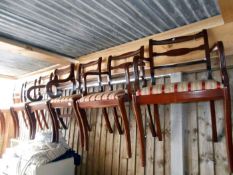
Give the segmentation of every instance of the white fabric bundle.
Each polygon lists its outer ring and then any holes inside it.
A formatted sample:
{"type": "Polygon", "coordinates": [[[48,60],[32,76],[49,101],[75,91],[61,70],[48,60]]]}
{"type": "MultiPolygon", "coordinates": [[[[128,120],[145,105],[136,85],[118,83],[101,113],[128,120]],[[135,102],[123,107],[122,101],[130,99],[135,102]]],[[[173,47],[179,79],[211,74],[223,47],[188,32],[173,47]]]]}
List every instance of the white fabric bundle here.
{"type": "Polygon", "coordinates": [[[50,132],[45,132],[41,133],[38,133],[34,141],[28,141],[22,142],[17,146],[12,148],[8,148],[3,157],[0,164],[0,173],[4,172],[5,174],[12,175],[32,175],[35,173],[36,167],[38,167],[47,163],[57,158],[65,153],[69,148],[69,147],[66,143],[64,138],[61,137],[60,140],[62,142],[56,143],[51,143],[52,133],[50,132]]]}

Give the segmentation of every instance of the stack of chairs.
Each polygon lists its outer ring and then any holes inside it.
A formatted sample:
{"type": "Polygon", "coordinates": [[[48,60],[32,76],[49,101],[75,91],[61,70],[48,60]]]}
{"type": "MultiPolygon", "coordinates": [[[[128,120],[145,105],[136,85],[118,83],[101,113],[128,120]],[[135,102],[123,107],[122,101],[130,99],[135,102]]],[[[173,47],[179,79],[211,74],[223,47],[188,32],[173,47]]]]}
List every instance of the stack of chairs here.
{"type": "Polygon", "coordinates": [[[153,137],[158,137],[159,142],[163,140],[160,125],[158,105],[171,103],[208,101],[210,102],[213,142],[217,141],[216,120],[214,104],[214,100],[223,99],[225,115],[224,114],[227,153],[230,171],[233,172],[233,150],[232,137],[231,114],[231,104],[229,80],[226,68],[223,43],[218,41],[213,47],[209,47],[207,31],[204,30],[196,34],[163,40],[149,40],[149,58],[144,58],[144,47],[118,55],[109,56],[106,70],[102,70],[103,61],[101,57],[93,61],[82,64],[72,64],[62,68],[56,69],[51,75],[23,83],[20,95],[15,93],[13,96],[15,104],[11,107],[11,111],[14,122],[15,132],[15,136],[19,135],[19,114],[21,111],[24,123],[29,129],[30,140],[34,138],[37,131],[52,127],[53,135],[52,141],[59,142],[59,130],[69,128],[69,121],[71,117],[75,118],[79,132],[81,146],[88,150],[88,133],[91,129],[87,119],[86,109],[101,108],[108,131],[113,132],[112,125],[110,122],[107,107],[113,111],[114,122],[119,133],[124,135],[126,142],[128,157],[132,156],[131,150],[130,131],[127,113],[124,104],[128,103],[132,106],[139,133],[139,144],[141,148],[141,156],[142,166],[145,166],[145,148],[144,131],[140,106],[146,104],[149,116],[149,126],[153,137]],[[197,64],[205,64],[208,77],[208,80],[203,80],[190,82],[172,83],[160,85],[155,83],[155,73],[158,69],[171,68],[194,65],[197,64]],[[212,77],[212,73],[210,55],[212,51],[217,51],[220,62],[220,69],[222,82],[215,81],[212,77]],[[205,56],[199,60],[195,59],[187,60],[186,62],[174,63],[176,57],[190,54],[196,51],[202,51],[205,56]],[[119,76],[123,77],[125,84],[125,88],[118,90],[113,90],[114,81],[118,80],[119,76]],[[164,65],[157,65],[155,60],[162,56],[169,57],[171,62],[164,65]],[[198,42],[203,44],[195,46],[191,45],[186,48],[178,48],[180,43],[190,42],[188,41],[198,42]],[[174,46],[175,49],[163,52],[159,52],[155,49],[165,45],[174,46]],[[96,92],[89,92],[87,87],[96,82],[98,88],[96,92]],[[145,79],[145,72],[149,72],[151,82],[149,85],[145,79]],[[103,88],[107,82],[108,89],[103,88]],[[153,116],[150,106],[153,105],[153,116]],[[46,117],[50,119],[50,124],[47,122],[46,117]],[[121,75],[115,74],[121,72],[121,75]]]}

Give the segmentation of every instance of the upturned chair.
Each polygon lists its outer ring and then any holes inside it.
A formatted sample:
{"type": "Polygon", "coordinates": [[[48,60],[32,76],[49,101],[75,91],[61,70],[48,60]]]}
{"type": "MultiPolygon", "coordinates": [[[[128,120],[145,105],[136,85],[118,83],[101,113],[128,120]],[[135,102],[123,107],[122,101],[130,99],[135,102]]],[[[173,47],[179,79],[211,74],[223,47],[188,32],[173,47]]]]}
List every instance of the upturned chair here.
{"type": "MultiPolygon", "coordinates": [[[[66,83],[74,80],[74,70],[75,64],[70,65],[59,69],[55,69],[54,74],[53,72],[50,76],[40,77],[39,81],[41,84],[37,86],[31,87],[28,92],[29,99],[33,101],[27,105],[27,110],[30,114],[34,114],[40,130],[49,129],[50,124],[48,123],[49,119],[52,124],[52,133],[53,133],[51,142],[58,142],[59,140],[59,128],[67,128],[62,118],[56,118],[56,115],[53,114],[54,111],[51,111],[50,104],[50,98],[55,98],[62,95],[62,89],[54,89],[56,90],[56,94],[52,93],[54,88],[53,86],[49,87],[49,92],[48,94],[47,84],[56,80],[61,79],[61,81],[66,83]],[[34,98],[30,97],[31,91],[34,91],[32,90],[36,90],[38,93],[37,97],[34,98]],[[45,127],[43,127],[39,117],[40,115],[42,119],[45,127]],[[68,76],[61,78],[61,76],[66,75],[64,74],[68,74],[68,76]]],[[[55,111],[58,112],[60,115],[60,111],[55,111]]]]}
{"type": "MultiPolygon", "coordinates": [[[[215,44],[212,48],[209,48],[207,32],[208,31],[204,30],[197,34],[158,41],[154,40],[149,40],[149,58],[145,59],[135,58],[134,63],[136,78],[135,85],[138,91],[133,96],[133,108],[136,118],[140,137],[141,155],[142,155],[141,162],[144,167],[145,163],[145,147],[143,131],[142,118],[140,108],[141,105],[156,104],[156,105],[163,104],[176,103],[191,102],[210,101],[210,105],[212,128],[212,133],[213,141],[217,141],[216,120],[214,102],[214,100],[222,99],[224,102],[224,110],[225,112],[224,117],[225,123],[226,145],[229,164],[230,171],[233,172],[233,152],[232,137],[231,114],[231,103],[229,81],[225,60],[223,43],[220,41],[215,44]],[[202,63],[206,64],[208,80],[202,80],[187,82],[161,84],[155,84],[154,70],[158,69],[167,68],[172,68],[180,66],[188,66],[202,63]],[[195,51],[203,51],[205,55],[203,59],[199,60],[186,61],[185,63],[175,63],[159,66],[154,65],[154,59],[156,59],[160,56],[165,56],[172,57],[186,55],[195,51]],[[150,66],[151,82],[151,86],[140,88],[139,83],[138,71],[137,66],[141,61],[145,62],[149,62],[150,66]],[[220,61],[220,69],[222,82],[219,82],[212,79],[210,57],[210,53],[216,50],[220,61]],[[173,45],[190,41],[201,41],[204,43],[197,46],[186,48],[170,49],[169,51],[161,52],[155,52],[153,46],[157,47],[160,45],[173,45]]],[[[159,117],[155,121],[159,127],[160,124],[159,117]]]]}
{"type": "MultiPolygon", "coordinates": [[[[15,104],[10,107],[10,111],[12,116],[14,127],[14,137],[16,138],[20,136],[20,128],[21,122],[20,124],[20,119],[22,116],[23,122],[28,130],[29,130],[29,138],[32,139],[35,133],[34,132],[34,116],[32,116],[27,113],[26,106],[28,102],[28,100],[26,97],[26,93],[27,89],[31,87],[31,86],[35,86],[37,82],[36,78],[35,80],[29,81],[26,82],[22,84],[21,93],[15,92],[13,94],[13,100],[15,104]]],[[[33,94],[35,94],[34,91],[33,94]]]]}
{"type": "MultiPolygon", "coordinates": [[[[101,75],[101,66],[102,58],[100,58],[96,61],[94,61],[84,64],[82,64],[78,65],[77,78],[78,83],[78,87],[76,90],[76,80],[73,73],[72,81],[70,78],[65,80],[57,79],[55,79],[47,84],[47,91],[50,97],[51,96],[55,96],[52,90],[52,86],[54,86],[61,91],[66,87],[71,87],[72,92],[71,95],[58,97],[53,99],[49,102],[49,106],[51,113],[54,117],[55,118],[70,117],[74,116],[78,124],[80,134],[80,138],[81,146],[84,147],[84,127],[88,129],[89,130],[91,129],[87,122],[86,117],[82,119],[80,117],[75,106],[75,102],[82,97],[81,94],[83,88],[82,88],[81,84],[82,80],[81,81],[80,77],[85,74],[85,78],[88,75],[97,75],[99,78],[101,75]],[[74,115],[70,114],[66,115],[61,115],[59,111],[58,113],[57,111],[63,109],[71,109],[74,113],[74,115]],[[98,69],[94,70],[93,70],[92,66],[96,65],[98,69]],[[89,70],[86,69],[89,68],[89,70]]],[[[71,70],[74,72],[75,68],[71,70]]],[[[54,73],[56,74],[60,71],[58,71],[54,73]]],[[[100,83],[100,77],[99,79],[98,77],[99,81],[100,83]]],[[[58,94],[61,95],[62,93],[58,94]]]]}
{"type": "MultiPolygon", "coordinates": [[[[129,128],[129,124],[125,107],[125,103],[131,100],[132,89],[130,82],[130,76],[129,69],[133,67],[133,61],[124,61],[127,59],[137,56],[143,57],[144,52],[144,48],[142,47],[138,50],[130,52],[117,56],[109,56],[107,66],[107,72],[102,72],[102,75],[107,75],[108,81],[109,90],[104,92],[88,94],[87,95],[86,86],[87,83],[85,75],[84,78],[84,88],[83,97],[77,100],[76,105],[80,116],[82,116],[82,119],[86,118],[85,109],[102,108],[104,116],[106,119],[106,124],[110,132],[112,132],[112,128],[108,119],[108,115],[106,109],[107,108],[113,108],[113,114],[115,123],[118,130],[121,135],[123,131],[120,124],[119,117],[117,113],[117,108],[120,110],[121,116],[123,122],[125,139],[126,139],[128,157],[131,157],[130,135],[129,128]],[[112,75],[115,70],[124,70],[125,79],[126,83],[126,89],[116,90],[114,92],[112,81],[117,77],[112,75]],[[119,61],[124,62],[119,64],[119,61]]],[[[88,149],[88,129],[84,127],[85,145],[88,149]]]]}
{"type": "MultiPolygon", "coordinates": [[[[25,107],[28,115],[36,120],[34,120],[33,129],[33,137],[34,139],[37,129],[38,131],[49,130],[50,128],[51,125],[52,127],[53,133],[54,137],[53,135],[54,138],[56,134],[54,126],[54,120],[50,114],[47,105],[48,107],[48,102],[45,88],[47,83],[53,79],[53,73],[49,74],[51,75],[47,75],[39,77],[39,78],[36,85],[29,88],[26,93],[27,95],[27,99],[31,101],[28,103],[26,103],[25,107]]],[[[55,141],[54,139],[51,141],[55,141]]]]}

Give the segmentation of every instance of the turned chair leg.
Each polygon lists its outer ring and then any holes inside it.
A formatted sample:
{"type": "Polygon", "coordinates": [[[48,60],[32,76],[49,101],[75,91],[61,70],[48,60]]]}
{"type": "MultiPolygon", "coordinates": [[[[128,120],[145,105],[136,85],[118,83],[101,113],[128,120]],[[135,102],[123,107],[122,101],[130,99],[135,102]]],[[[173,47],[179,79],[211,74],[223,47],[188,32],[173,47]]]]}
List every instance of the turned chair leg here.
{"type": "Polygon", "coordinates": [[[143,123],[141,114],[140,105],[138,105],[136,101],[136,97],[134,96],[133,95],[132,102],[132,106],[134,114],[136,118],[137,126],[139,134],[139,138],[141,150],[141,163],[144,168],[146,162],[145,161],[145,142],[144,138],[143,123]]]}
{"type": "Polygon", "coordinates": [[[20,111],[22,115],[22,117],[24,121],[26,128],[30,129],[29,128],[28,121],[27,121],[24,111],[20,111]]]}
{"type": "Polygon", "coordinates": [[[114,120],[119,134],[123,134],[123,129],[121,127],[119,119],[117,112],[117,110],[114,106],[113,110],[114,120]]]}
{"type": "Polygon", "coordinates": [[[47,103],[48,109],[48,111],[50,114],[52,121],[53,124],[52,125],[53,135],[52,142],[58,142],[59,140],[59,124],[58,120],[56,116],[56,112],[54,108],[53,109],[49,103],[47,103]]]}
{"type": "Polygon", "coordinates": [[[34,113],[32,113],[29,109],[28,104],[26,104],[25,107],[25,112],[29,119],[29,125],[31,129],[30,130],[30,138],[33,139],[35,138],[36,132],[36,121],[34,113]]]}
{"type": "Polygon", "coordinates": [[[35,114],[36,118],[39,125],[39,128],[42,130],[43,129],[42,124],[40,120],[39,114],[37,110],[36,109],[35,114]]]}
{"type": "Polygon", "coordinates": [[[84,134],[85,130],[84,127],[87,127],[83,125],[82,122],[81,118],[75,106],[75,102],[73,105],[74,115],[78,124],[79,131],[80,135],[80,139],[81,145],[83,148],[86,141],[84,141],[84,134]]]}
{"type": "Polygon", "coordinates": [[[153,121],[152,116],[150,105],[147,105],[148,112],[149,118],[149,126],[153,137],[156,137],[156,133],[155,128],[153,121]]]}
{"type": "Polygon", "coordinates": [[[60,109],[55,109],[56,112],[59,120],[63,128],[63,129],[67,129],[67,127],[63,119],[63,118],[60,117],[61,113],[60,109]]]}
{"type": "Polygon", "coordinates": [[[159,141],[162,141],[162,135],[160,121],[159,116],[159,112],[158,105],[156,104],[154,104],[154,117],[156,125],[157,130],[157,134],[159,141]]]}
{"type": "Polygon", "coordinates": [[[216,118],[215,105],[213,100],[211,101],[210,102],[210,106],[211,116],[212,130],[212,138],[214,142],[217,142],[217,131],[216,122],[216,118]]]}
{"type": "Polygon", "coordinates": [[[225,127],[226,143],[227,154],[228,158],[229,167],[231,174],[233,171],[233,148],[232,135],[231,112],[231,102],[229,89],[224,89],[224,115],[225,127]]]}
{"type": "Polygon", "coordinates": [[[10,109],[11,115],[13,120],[14,128],[14,136],[15,138],[19,137],[19,123],[17,115],[15,111],[11,108],[10,109]]]}
{"type": "Polygon", "coordinates": [[[86,117],[86,113],[85,110],[80,108],[78,103],[77,101],[74,108],[77,113],[78,116],[79,114],[81,121],[81,126],[83,126],[83,131],[84,139],[85,145],[84,143],[85,147],[85,150],[88,151],[89,149],[88,130],[88,125],[87,127],[88,122],[86,117]]]}
{"type": "Polygon", "coordinates": [[[5,131],[6,127],[5,119],[2,113],[2,116],[0,111],[0,125],[1,131],[0,135],[3,136],[5,135],[5,133],[6,129],[5,131]]]}
{"type": "Polygon", "coordinates": [[[46,118],[44,112],[44,110],[40,110],[40,111],[42,118],[43,121],[46,128],[47,129],[49,129],[48,122],[47,124],[46,118]]]}
{"type": "Polygon", "coordinates": [[[127,117],[127,115],[125,107],[124,100],[123,98],[119,98],[118,101],[118,106],[121,113],[123,123],[124,127],[124,133],[126,141],[127,147],[127,151],[129,159],[131,156],[132,158],[131,147],[131,141],[130,137],[129,124],[127,117]]]}
{"type": "Polygon", "coordinates": [[[103,115],[105,120],[106,126],[111,134],[112,132],[113,134],[113,130],[111,126],[107,112],[106,108],[103,108],[102,111],[103,115]]]}
{"type": "MultiPolygon", "coordinates": [[[[84,121],[84,126],[86,127],[88,131],[91,131],[91,127],[88,122],[86,112],[84,109],[80,109],[80,113],[82,117],[83,123],[84,121]]],[[[77,103],[76,102],[76,104],[77,104],[77,103]]]]}

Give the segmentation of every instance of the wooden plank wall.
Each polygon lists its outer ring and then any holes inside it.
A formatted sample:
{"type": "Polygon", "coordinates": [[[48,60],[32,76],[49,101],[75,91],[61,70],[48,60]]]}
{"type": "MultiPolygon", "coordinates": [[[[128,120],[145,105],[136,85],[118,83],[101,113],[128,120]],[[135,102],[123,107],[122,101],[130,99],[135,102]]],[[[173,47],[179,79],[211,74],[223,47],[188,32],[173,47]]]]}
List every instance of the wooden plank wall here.
{"type": "MultiPolygon", "coordinates": [[[[78,153],[82,155],[82,164],[76,168],[76,174],[79,175],[135,175],[169,175],[173,173],[170,170],[170,117],[169,115],[170,105],[161,105],[159,109],[163,136],[163,141],[158,141],[158,138],[153,138],[150,132],[147,119],[144,118],[146,145],[146,158],[147,164],[145,168],[141,167],[140,162],[140,153],[138,141],[138,135],[135,120],[130,105],[126,104],[129,117],[131,134],[132,154],[132,159],[127,158],[124,136],[118,134],[115,125],[114,128],[114,133],[110,134],[106,129],[101,110],[96,109],[87,111],[88,116],[88,120],[91,124],[92,130],[89,134],[89,138],[90,148],[89,152],[84,151],[80,146],[77,128],[75,121],[73,119],[70,125],[70,130],[66,132],[66,137],[69,141],[69,145],[75,149],[78,153]]],[[[186,174],[195,175],[199,174],[202,175],[225,175],[229,174],[227,164],[223,118],[222,102],[217,100],[216,105],[217,119],[218,137],[219,141],[216,143],[211,142],[211,127],[209,106],[208,102],[192,103],[184,104],[184,115],[187,119],[185,131],[186,157],[185,157],[187,165],[185,170],[186,174]]],[[[203,79],[207,77],[205,72],[200,72],[184,75],[185,80],[203,79]]],[[[229,69],[229,73],[232,93],[233,95],[233,69],[229,69]]],[[[169,78],[161,78],[157,80],[159,83],[170,82],[169,78]]],[[[220,80],[219,71],[214,71],[213,73],[215,78],[220,80]]],[[[111,111],[109,110],[112,125],[113,123],[113,119],[111,111]]],[[[116,89],[124,87],[120,84],[115,87],[116,89]]],[[[146,115],[146,109],[142,108],[143,115],[146,115]]],[[[90,91],[94,91],[94,88],[90,88],[90,91]]]]}
{"type": "MultiPolygon", "coordinates": [[[[146,143],[146,158],[147,164],[145,168],[141,167],[140,160],[141,156],[138,141],[138,135],[135,120],[131,109],[130,104],[126,104],[130,123],[130,127],[132,150],[132,158],[128,159],[127,156],[124,135],[119,135],[114,125],[114,132],[112,135],[107,131],[101,110],[96,109],[92,110],[87,110],[88,120],[93,130],[89,134],[89,138],[90,148],[88,152],[84,151],[80,146],[79,135],[76,122],[73,118],[67,118],[66,122],[69,128],[69,129],[63,132],[69,145],[82,156],[82,162],[80,166],[76,167],[76,175],[161,175],[171,175],[170,168],[170,105],[160,105],[159,110],[163,137],[163,141],[158,141],[158,139],[152,137],[148,125],[148,120],[144,118],[145,135],[146,143]]],[[[229,175],[228,168],[225,145],[225,138],[223,122],[223,118],[222,101],[217,101],[216,104],[217,124],[218,136],[219,141],[216,143],[211,142],[211,128],[209,104],[207,102],[195,103],[190,103],[184,104],[184,115],[187,119],[185,131],[185,158],[186,166],[185,173],[191,175],[207,175],[229,175]]],[[[205,72],[200,72],[183,75],[185,80],[203,79],[207,77],[205,72]]],[[[231,94],[233,94],[233,69],[229,69],[230,82],[231,86],[231,94]]],[[[171,80],[168,78],[157,79],[157,83],[167,83],[171,80]]],[[[213,74],[216,79],[220,80],[219,71],[214,71],[213,74]]],[[[123,88],[124,84],[117,84],[114,89],[123,88]]],[[[112,110],[109,110],[111,123],[113,124],[112,110]]],[[[146,111],[144,107],[142,107],[142,113],[144,117],[146,115],[146,111]]],[[[95,91],[95,88],[89,88],[90,92],[95,91]]],[[[64,113],[70,113],[70,110],[63,110],[64,113]]],[[[64,95],[68,95],[70,92],[66,91],[64,95]]],[[[7,117],[9,121],[10,116],[8,113],[7,117]]]]}

